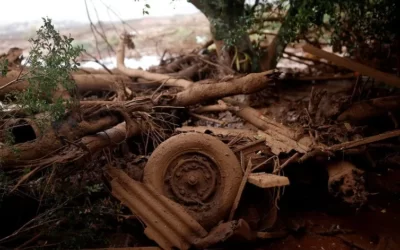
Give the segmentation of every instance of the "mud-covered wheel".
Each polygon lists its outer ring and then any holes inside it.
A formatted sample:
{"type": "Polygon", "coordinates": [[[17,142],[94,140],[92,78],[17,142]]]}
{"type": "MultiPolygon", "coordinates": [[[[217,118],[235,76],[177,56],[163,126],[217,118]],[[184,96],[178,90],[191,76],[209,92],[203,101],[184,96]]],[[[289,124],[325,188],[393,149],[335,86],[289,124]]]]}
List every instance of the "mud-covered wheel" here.
{"type": "Polygon", "coordinates": [[[150,157],[144,170],[144,183],[151,185],[158,191],[171,199],[184,206],[187,211],[205,228],[209,228],[215,225],[226,217],[230,210],[238,190],[242,177],[242,173],[240,165],[237,158],[229,147],[219,140],[209,135],[197,133],[184,133],[172,137],[160,144],[150,157]]]}

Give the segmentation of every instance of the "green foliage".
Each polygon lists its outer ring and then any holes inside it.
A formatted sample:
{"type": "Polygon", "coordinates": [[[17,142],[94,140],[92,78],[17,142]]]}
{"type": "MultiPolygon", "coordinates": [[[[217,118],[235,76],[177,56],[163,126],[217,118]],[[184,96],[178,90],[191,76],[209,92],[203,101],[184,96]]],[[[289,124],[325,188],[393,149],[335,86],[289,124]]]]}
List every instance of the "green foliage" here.
{"type": "Polygon", "coordinates": [[[103,191],[103,184],[101,183],[97,183],[99,184],[89,185],[84,188],[86,188],[89,195],[93,193],[97,193],[103,191]]]}
{"type": "Polygon", "coordinates": [[[358,45],[372,40],[382,42],[392,42],[395,37],[400,35],[400,30],[397,26],[400,22],[400,2],[396,0],[333,0],[329,1],[311,0],[275,0],[271,5],[276,6],[289,7],[285,15],[286,30],[285,34],[288,41],[292,41],[304,35],[306,35],[311,31],[316,39],[324,36],[327,32],[331,34],[330,41],[338,47],[346,46],[350,49],[358,45]]]}
{"type": "MultiPolygon", "coordinates": [[[[306,36],[312,32],[314,40],[321,38],[328,41],[336,47],[347,46],[350,50],[368,41],[376,41],[390,44],[395,38],[400,36],[400,30],[398,26],[400,22],[400,1],[396,0],[331,0],[327,1],[317,0],[257,0],[250,4],[246,3],[245,0],[188,0],[204,13],[210,21],[213,36],[218,40],[224,40],[225,44],[229,46],[236,45],[242,41],[248,30],[261,30],[267,28],[275,29],[279,27],[284,27],[279,34],[281,43],[285,44],[306,36]],[[264,22],[264,15],[271,17],[279,17],[283,20],[282,25],[278,26],[278,22],[264,22]],[[330,34],[329,38],[325,34],[330,34]]],[[[145,4],[144,13],[148,14],[149,5],[145,4]]]]}
{"type": "Polygon", "coordinates": [[[1,77],[5,77],[7,75],[9,62],[8,59],[5,58],[5,59],[0,60],[0,75],[1,77]]]}
{"type": "Polygon", "coordinates": [[[78,69],[78,64],[75,60],[83,50],[82,47],[73,46],[73,38],[65,36],[61,36],[55,29],[50,19],[43,19],[44,24],[38,30],[35,38],[30,39],[32,46],[28,59],[29,67],[29,72],[25,79],[29,82],[29,86],[24,92],[17,94],[17,100],[28,114],[45,113],[51,122],[60,119],[76,100],[73,98],[69,100],[64,100],[60,97],[54,98],[54,92],[64,89],[73,95],[76,87],[74,82],[69,75],[78,69]]]}

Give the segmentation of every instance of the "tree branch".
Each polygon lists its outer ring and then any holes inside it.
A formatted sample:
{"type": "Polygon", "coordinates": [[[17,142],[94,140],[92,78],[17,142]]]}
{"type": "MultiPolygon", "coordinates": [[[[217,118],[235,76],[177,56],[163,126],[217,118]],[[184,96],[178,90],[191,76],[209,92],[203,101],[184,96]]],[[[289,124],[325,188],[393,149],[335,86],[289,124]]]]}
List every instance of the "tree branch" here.
{"type": "Polygon", "coordinates": [[[181,79],[172,78],[171,76],[162,74],[154,73],[149,72],[141,70],[128,68],[126,67],[124,62],[125,56],[125,46],[130,38],[126,33],[121,38],[120,42],[117,49],[117,66],[118,70],[130,77],[141,78],[151,81],[155,81],[161,83],[162,83],[166,86],[176,87],[187,88],[193,83],[187,80],[181,79]]]}

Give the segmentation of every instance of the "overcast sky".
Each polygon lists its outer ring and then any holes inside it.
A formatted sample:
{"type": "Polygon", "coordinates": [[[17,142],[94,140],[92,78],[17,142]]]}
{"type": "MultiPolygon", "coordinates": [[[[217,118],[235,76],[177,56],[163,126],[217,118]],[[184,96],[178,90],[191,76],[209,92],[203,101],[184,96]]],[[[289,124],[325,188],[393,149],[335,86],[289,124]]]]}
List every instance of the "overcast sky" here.
{"type": "MultiPolygon", "coordinates": [[[[71,20],[81,22],[88,22],[85,5],[85,0],[1,0],[0,25],[18,22],[35,21],[47,16],[55,21],[60,21],[71,20]]],[[[101,21],[119,21],[118,16],[125,20],[143,17],[143,8],[146,3],[150,5],[150,16],[164,16],[180,14],[189,14],[198,12],[198,10],[191,4],[184,0],[173,1],[169,0],[143,0],[139,1],[131,0],[86,0],[90,10],[93,22],[98,21],[94,9],[95,6],[101,21]],[[112,10],[111,12],[107,7],[108,5],[112,10]]]]}

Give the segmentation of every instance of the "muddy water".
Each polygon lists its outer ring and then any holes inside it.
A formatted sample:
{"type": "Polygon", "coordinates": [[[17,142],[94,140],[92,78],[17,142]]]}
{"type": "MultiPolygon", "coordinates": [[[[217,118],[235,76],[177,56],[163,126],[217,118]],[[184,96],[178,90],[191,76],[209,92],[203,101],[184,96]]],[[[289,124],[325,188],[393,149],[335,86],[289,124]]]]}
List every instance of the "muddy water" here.
{"type": "MultiPolygon", "coordinates": [[[[126,67],[136,69],[141,68],[145,70],[146,70],[152,66],[158,65],[161,59],[157,56],[150,55],[152,56],[142,56],[142,57],[138,59],[132,58],[127,58],[125,59],[125,63],[126,67]]],[[[116,57],[109,57],[111,58],[107,58],[99,60],[100,62],[110,69],[116,68],[116,57]]],[[[86,62],[81,64],[81,67],[85,68],[102,69],[103,67],[99,64],[95,62],[86,62]]]]}

